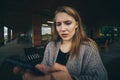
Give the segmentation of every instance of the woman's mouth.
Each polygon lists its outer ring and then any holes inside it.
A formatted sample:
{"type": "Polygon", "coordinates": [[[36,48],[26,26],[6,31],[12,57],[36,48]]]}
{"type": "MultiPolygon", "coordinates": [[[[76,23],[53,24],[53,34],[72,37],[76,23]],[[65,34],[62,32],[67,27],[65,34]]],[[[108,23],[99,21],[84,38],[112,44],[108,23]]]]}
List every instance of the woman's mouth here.
{"type": "Polygon", "coordinates": [[[61,34],[63,38],[66,38],[68,35],[69,34],[61,34]]]}

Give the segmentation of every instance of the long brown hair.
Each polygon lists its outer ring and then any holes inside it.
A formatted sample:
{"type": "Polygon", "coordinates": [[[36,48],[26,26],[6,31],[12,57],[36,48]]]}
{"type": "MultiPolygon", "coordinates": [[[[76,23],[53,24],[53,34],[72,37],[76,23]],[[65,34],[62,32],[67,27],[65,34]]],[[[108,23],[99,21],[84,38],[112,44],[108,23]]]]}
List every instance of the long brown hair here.
{"type": "MultiPolygon", "coordinates": [[[[80,44],[81,44],[86,41],[91,41],[91,39],[87,38],[87,37],[83,29],[83,26],[80,15],[79,14],[76,10],[71,7],[65,6],[61,6],[63,7],[60,7],[56,10],[55,15],[56,17],[56,14],[60,12],[64,12],[68,14],[69,16],[73,17],[78,24],[78,26],[75,32],[75,35],[73,36],[71,48],[70,51],[72,59],[74,55],[75,57],[75,55],[78,56],[80,55],[80,44]]],[[[56,44],[60,39],[61,41],[61,38],[58,34],[56,30],[56,27],[54,27],[54,30],[53,39],[55,42],[56,44]]],[[[55,19],[54,18],[54,23],[55,23],[55,19]]],[[[56,26],[55,24],[53,25],[56,26]]]]}

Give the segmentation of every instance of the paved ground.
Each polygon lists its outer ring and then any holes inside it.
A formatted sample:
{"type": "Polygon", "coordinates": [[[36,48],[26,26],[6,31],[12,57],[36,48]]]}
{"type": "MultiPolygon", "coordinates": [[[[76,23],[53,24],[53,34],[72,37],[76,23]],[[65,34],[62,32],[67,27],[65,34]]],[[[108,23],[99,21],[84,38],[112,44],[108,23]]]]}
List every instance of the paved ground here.
{"type": "Polygon", "coordinates": [[[108,46],[109,48],[108,52],[102,51],[100,51],[100,54],[104,64],[107,70],[108,74],[108,76],[109,80],[120,80],[120,41],[116,42],[113,42],[115,43],[111,44],[108,46]]]}
{"type": "MultiPolygon", "coordinates": [[[[104,64],[106,69],[107,69],[108,75],[109,80],[120,80],[120,41],[116,41],[118,42],[115,42],[109,45],[109,50],[107,52],[104,50],[100,50],[100,55],[104,64]]],[[[24,50],[22,50],[26,47],[31,47],[31,44],[19,43],[18,45],[17,40],[15,40],[9,43],[4,46],[0,47],[0,71],[1,69],[0,73],[7,76],[7,77],[3,79],[5,80],[21,80],[21,78],[18,79],[19,76],[13,77],[12,78],[13,74],[11,70],[8,70],[13,66],[8,66],[10,67],[6,66],[9,64],[4,63],[4,61],[7,57],[15,55],[22,55],[24,54],[24,50]]],[[[1,78],[1,74],[0,76],[1,78]]]]}

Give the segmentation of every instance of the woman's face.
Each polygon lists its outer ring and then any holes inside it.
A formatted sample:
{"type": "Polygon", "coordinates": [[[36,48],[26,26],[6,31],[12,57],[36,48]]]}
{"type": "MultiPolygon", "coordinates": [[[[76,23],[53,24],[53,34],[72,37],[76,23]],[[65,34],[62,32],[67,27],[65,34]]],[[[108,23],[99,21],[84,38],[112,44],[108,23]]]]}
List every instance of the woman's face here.
{"type": "Polygon", "coordinates": [[[61,12],[57,13],[55,18],[56,24],[56,29],[59,35],[63,41],[71,41],[75,33],[75,29],[78,27],[77,23],[74,18],[68,15],[68,14],[64,12],[61,12]]]}

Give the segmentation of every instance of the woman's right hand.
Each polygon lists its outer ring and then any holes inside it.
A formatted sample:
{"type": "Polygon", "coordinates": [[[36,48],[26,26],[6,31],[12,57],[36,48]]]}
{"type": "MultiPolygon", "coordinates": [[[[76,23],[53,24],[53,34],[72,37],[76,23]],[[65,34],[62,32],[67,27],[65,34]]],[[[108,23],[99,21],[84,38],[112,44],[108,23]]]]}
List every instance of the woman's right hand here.
{"type": "MultiPolygon", "coordinates": [[[[25,70],[18,66],[17,66],[13,68],[13,72],[17,75],[21,75],[22,79],[25,80],[50,80],[50,76],[48,75],[43,76],[35,75],[31,73],[31,71],[32,70],[26,69],[25,70]]],[[[46,73],[46,71],[44,65],[40,64],[38,64],[34,67],[41,71],[45,73],[46,73]]]]}
{"type": "MultiPolygon", "coordinates": [[[[28,72],[27,68],[26,70],[22,69],[20,66],[16,66],[13,68],[13,72],[16,74],[22,74],[27,70],[28,72]]],[[[35,67],[36,68],[42,72],[46,73],[44,72],[46,72],[45,67],[43,64],[36,64],[35,67]]]]}

